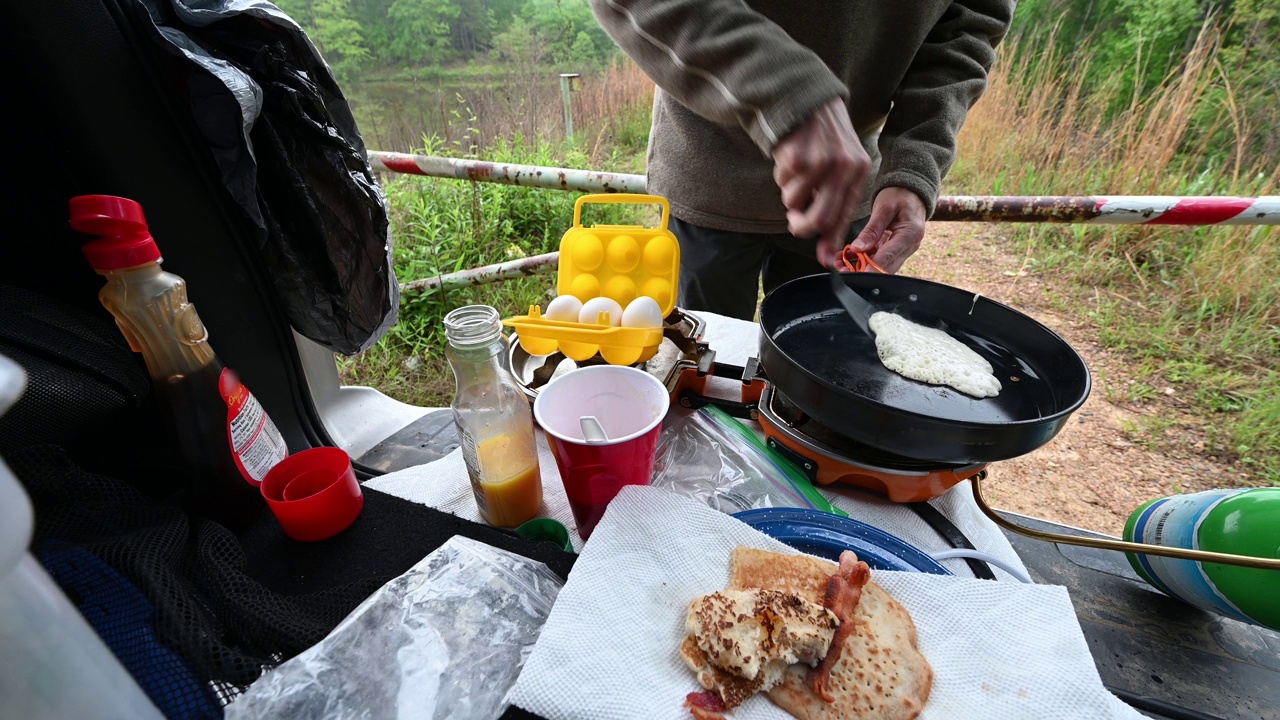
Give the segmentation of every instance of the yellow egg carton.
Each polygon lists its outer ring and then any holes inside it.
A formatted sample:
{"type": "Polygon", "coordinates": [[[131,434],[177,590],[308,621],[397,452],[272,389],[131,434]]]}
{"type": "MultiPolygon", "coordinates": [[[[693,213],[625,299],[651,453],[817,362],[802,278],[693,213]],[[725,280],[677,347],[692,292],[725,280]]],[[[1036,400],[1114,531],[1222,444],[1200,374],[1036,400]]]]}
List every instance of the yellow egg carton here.
{"type": "MultiPolygon", "coordinates": [[[[679,243],[668,229],[669,203],[664,197],[640,194],[600,194],[580,197],[575,204],[573,225],[561,239],[557,288],[557,295],[573,295],[583,303],[600,296],[611,298],[625,309],[632,300],[642,295],[654,298],[665,319],[675,307],[680,257],[679,243]],[[582,226],[581,219],[583,206],[589,204],[659,204],[663,210],[657,227],[605,225],[582,226]]],[[[648,360],[656,353],[663,339],[663,329],[614,327],[608,312],[601,312],[594,323],[554,321],[543,318],[540,305],[532,305],[528,315],[504,319],[505,325],[514,329],[524,350],[534,356],[551,355],[558,350],[574,361],[584,361],[599,353],[606,362],[616,365],[629,365],[648,360]]]]}

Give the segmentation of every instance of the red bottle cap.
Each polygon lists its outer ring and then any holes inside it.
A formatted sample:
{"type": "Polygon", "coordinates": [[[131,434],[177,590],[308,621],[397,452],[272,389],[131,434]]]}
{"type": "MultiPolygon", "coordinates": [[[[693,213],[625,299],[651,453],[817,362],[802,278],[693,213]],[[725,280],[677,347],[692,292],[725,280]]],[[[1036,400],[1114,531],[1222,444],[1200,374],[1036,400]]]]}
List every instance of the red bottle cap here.
{"type": "Polygon", "coordinates": [[[363,496],[349,456],[339,448],[324,447],[304,450],[289,456],[275,465],[263,479],[260,485],[261,493],[287,536],[297,541],[312,542],[326,539],[343,531],[355,521],[363,506],[363,496]]]}
{"type": "Polygon", "coordinates": [[[95,270],[106,271],[138,266],[161,260],[161,255],[149,231],[141,205],[127,198],[103,195],[85,195],[72,198],[70,202],[70,223],[73,230],[101,237],[85,244],[82,249],[85,256],[95,270]]]}

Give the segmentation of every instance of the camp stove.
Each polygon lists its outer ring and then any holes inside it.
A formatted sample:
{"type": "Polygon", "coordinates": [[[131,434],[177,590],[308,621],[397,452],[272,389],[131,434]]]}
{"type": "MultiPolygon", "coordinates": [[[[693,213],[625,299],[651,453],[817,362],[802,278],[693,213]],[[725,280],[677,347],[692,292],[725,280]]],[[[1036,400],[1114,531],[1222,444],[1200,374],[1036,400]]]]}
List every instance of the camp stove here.
{"type": "Polygon", "coordinates": [[[687,409],[713,405],[736,417],[753,420],[760,424],[768,446],[802,470],[815,484],[826,485],[838,483],[856,486],[883,495],[896,502],[921,502],[941,495],[958,483],[983,473],[987,464],[953,465],[925,462],[892,454],[856,441],[812,418],[766,378],[754,357],[743,367],[712,362],[709,376],[741,381],[741,400],[733,401],[707,395],[705,379],[700,388],[689,384],[679,389],[672,399],[687,409]]]}
{"type": "MultiPolygon", "coordinates": [[[[694,410],[711,404],[738,418],[759,422],[769,447],[801,469],[816,485],[839,483],[856,486],[881,494],[896,502],[919,502],[940,496],[956,484],[984,472],[985,464],[951,465],[923,462],[887,453],[855,441],[810,417],[767,380],[754,357],[744,367],[715,362],[715,352],[702,338],[706,324],[700,317],[677,308],[664,324],[664,339],[655,357],[634,366],[658,378],[670,390],[672,403],[694,410]],[[741,384],[741,392],[738,398],[724,398],[708,394],[711,378],[720,378],[741,384]]],[[[577,367],[604,363],[600,356],[578,363],[558,353],[548,356],[530,356],[513,337],[509,349],[510,368],[531,401],[548,381],[577,367]]]]}

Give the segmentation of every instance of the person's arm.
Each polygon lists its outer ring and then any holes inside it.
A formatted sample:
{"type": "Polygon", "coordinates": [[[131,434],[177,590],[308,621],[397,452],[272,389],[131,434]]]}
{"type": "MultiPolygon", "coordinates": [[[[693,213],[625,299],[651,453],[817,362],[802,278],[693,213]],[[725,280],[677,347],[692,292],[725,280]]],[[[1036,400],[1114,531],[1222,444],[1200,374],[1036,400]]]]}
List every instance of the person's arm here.
{"type": "Polygon", "coordinates": [[[777,143],[833,98],[848,99],[848,90],[815,53],[791,38],[782,28],[747,6],[742,0],[589,0],[593,11],[606,33],[666,93],[697,114],[717,124],[741,126],[765,155],[771,155],[777,143]]]}
{"type": "Polygon", "coordinates": [[[816,54],[793,39],[783,29],[739,0],[590,0],[594,14],[610,37],[667,93],[695,113],[717,124],[740,126],[775,163],[775,179],[780,188],[791,232],[798,237],[818,237],[818,260],[830,266],[853,220],[871,161],[852,128],[845,105],[849,91],[816,54]]]}
{"type": "Polygon", "coordinates": [[[995,59],[995,49],[1008,30],[1015,4],[1014,0],[960,0],[953,3],[926,38],[893,99],[894,104],[880,135],[881,167],[873,187],[875,198],[869,223],[852,245],[858,251],[874,250],[873,260],[893,272],[918,248],[923,237],[925,220],[933,211],[942,180],[955,158],[956,137],[968,111],[986,89],[988,72],[995,59]]]}

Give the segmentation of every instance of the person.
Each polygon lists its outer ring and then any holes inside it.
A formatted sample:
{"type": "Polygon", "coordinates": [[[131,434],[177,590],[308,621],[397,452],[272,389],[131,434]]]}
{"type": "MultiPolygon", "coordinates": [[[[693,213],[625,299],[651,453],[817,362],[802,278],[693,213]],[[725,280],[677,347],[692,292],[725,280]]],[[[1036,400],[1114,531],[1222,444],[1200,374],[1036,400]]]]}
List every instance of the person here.
{"type": "Polygon", "coordinates": [[[589,0],[601,27],[657,84],[648,152],[648,191],[670,200],[672,230],[681,243],[680,306],[752,320],[761,282],[766,293],[783,282],[832,267],[846,243],[867,253],[884,270],[895,273],[920,245],[943,178],[954,158],[956,136],[968,110],[985,89],[987,74],[1012,18],[1015,0],[915,0],[908,2],[781,0],[589,0]]]}

